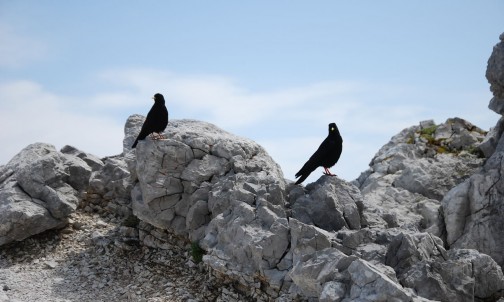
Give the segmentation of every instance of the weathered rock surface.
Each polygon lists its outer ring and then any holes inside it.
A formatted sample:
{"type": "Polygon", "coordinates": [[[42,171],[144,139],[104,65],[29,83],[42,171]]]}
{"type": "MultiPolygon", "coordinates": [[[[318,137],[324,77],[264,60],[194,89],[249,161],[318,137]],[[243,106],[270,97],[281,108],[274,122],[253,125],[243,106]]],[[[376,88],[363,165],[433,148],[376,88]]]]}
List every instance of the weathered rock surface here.
{"type": "Polygon", "coordinates": [[[87,187],[91,173],[91,167],[79,157],[58,152],[52,145],[37,143],[26,147],[4,166],[0,172],[0,245],[17,240],[21,240],[49,229],[61,227],[66,224],[66,219],[78,206],[80,195],[87,187]]]}
{"type": "Polygon", "coordinates": [[[486,77],[490,85],[490,89],[494,96],[490,101],[489,108],[499,114],[504,115],[504,32],[500,37],[501,42],[494,46],[493,50],[488,62],[486,73],[486,77]]]}
{"type": "Polygon", "coordinates": [[[92,172],[89,181],[89,185],[83,206],[89,212],[95,210],[95,213],[104,209],[111,213],[127,217],[132,215],[131,202],[131,193],[132,185],[127,160],[121,156],[114,156],[103,159],[103,163],[100,168],[92,172]]]}
{"type": "MultiPolygon", "coordinates": [[[[280,168],[259,145],[252,141],[235,136],[207,123],[188,120],[172,120],[165,133],[168,139],[153,142],[150,138],[140,142],[134,151],[130,147],[143,122],[143,116],[133,115],[126,122],[123,154],[101,160],[67,145],[58,153],[51,145],[37,144],[28,147],[5,166],[0,166],[0,235],[32,234],[32,222],[45,226],[69,224],[57,236],[64,239],[79,235],[68,252],[68,240],[61,243],[70,263],[59,257],[31,263],[72,279],[63,286],[60,276],[54,279],[56,296],[48,300],[57,301],[81,296],[92,300],[104,297],[127,300],[152,301],[174,300],[261,301],[496,301],[504,296],[504,277],[502,271],[504,243],[502,160],[504,156],[503,117],[485,137],[486,132],[464,120],[455,118],[438,125],[429,120],[405,129],[379,150],[367,171],[351,184],[336,177],[323,176],[316,182],[303,187],[284,180],[280,168]],[[192,251],[192,260],[183,259],[190,252],[181,253],[180,246],[192,251]],[[82,195],[84,199],[76,215],[72,214],[82,195]],[[136,279],[127,286],[122,277],[136,279]],[[23,228],[13,222],[28,220],[23,228]],[[233,284],[225,289],[211,284],[233,284]],[[169,272],[176,280],[161,277],[169,272]],[[75,280],[84,280],[82,287],[75,280]]],[[[495,96],[490,106],[498,112],[502,95],[502,45],[496,46],[489,62],[488,78],[495,96]]],[[[36,297],[18,287],[19,267],[0,257],[0,283],[7,294],[14,293],[14,297],[36,297]]],[[[36,271],[39,279],[56,276],[36,271]]],[[[51,291],[44,291],[43,298],[49,297],[51,291]]],[[[18,247],[11,249],[17,255],[18,247]]]]}
{"type": "Polygon", "coordinates": [[[361,214],[363,207],[363,202],[362,197],[358,188],[336,177],[326,177],[322,176],[317,182],[310,184],[304,189],[298,186],[291,190],[289,194],[291,202],[292,217],[304,223],[314,225],[322,229],[329,231],[338,231],[343,228],[352,229],[360,229],[362,224],[361,221],[361,214]]]}
{"type": "Polygon", "coordinates": [[[386,260],[386,264],[393,267],[401,284],[406,287],[414,289],[418,295],[430,299],[444,301],[474,301],[474,299],[492,299],[499,295],[504,288],[504,277],[501,269],[492,258],[475,250],[454,249],[447,252],[443,247],[443,242],[439,238],[427,233],[418,233],[414,234],[400,233],[389,246],[386,260]]]}
{"type": "Polygon", "coordinates": [[[477,146],[484,140],[486,132],[464,120],[458,118],[448,119],[445,123],[437,125],[432,121],[421,122],[420,125],[405,129],[391,139],[391,141],[381,148],[371,162],[369,170],[365,172],[354,182],[361,190],[364,200],[364,218],[370,226],[391,227],[401,227],[416,230],[428,230],[437,235],[441,234],[441,222],[438,216],[438,209],[442,198],[453,187],[461,183],[481,167],[484,161],[477,146]]]}
{"type": "MultiPolygon", "coordinates": [[[[504,154],[504,136],[502,136],[502,117],[487,137],[483,150],[488,158],[481,170],[446,194],[442,202],[443,215],[446,228],[446,244],[452,248],[463,248],[476,249],[481,252],[490,255],[500,266],[504,265],[504,213],[504,181],[502,177],[504,170],[503,162],[504,154]]],[[[494,95],[489,107],[500,114],[504,113],[496,105],[504,103],[503,97],[504,85],[504,42],[496,45],[488,62],[487,77],[494,95]]],[[[500,35],[502,40],[504,35],[500,35]]]]}
{"type": "MultiPolygon", "coordinates": [[[[256,293],[253,289],[262,288],[271,298],[287,300],[312,298],[326,300],[337,299],[349,301],[368,298],[374,295],[383,300],[389,297],[413,299],[417,296],[397,283],[392,270],[375,259],[385,260],[386,245],[396,233],[379,234],[375,231],[366,240],[365,230],[360,229],[367,224],[362,218],[363,198],[356,187],[336,177],[325,176],[305,188],[285,183],[281,170],[260,146],[251,141],[231,135],[207,123],[182,120],[172,122],[166,130],[168,139],[159,141],[146,140],[139,143],[135,151],[127,151],[126,157],[136,155],[136,161],[130,161],[131,175],[137,177],[132,192],[133,213],[141,220],[139,238],[145,245],[164,248],[165,238],[171,233],[196,241],[206,252],[202,260],[215,271],[237,281],[252,298],[256,293]],[[361,278],[362,273],[372,279],[366,287],[361,278]],[[372,264],[358,257],[363,255],[376,263],[372,264]],[[357,260],[361,261],[351,271],[349,267],[357,260]],[[349,233],[338,238],[337,231],[349,233]],[[353,234],[363,231],[362,236],[353,234]],[[387,289],[379,291],[377,286],[387,289]]],[[[127,129],[125,135],[135,135],[135,131],[127,129]]],[[[129,120],[128,125],[140,125],[129,120]]]]}

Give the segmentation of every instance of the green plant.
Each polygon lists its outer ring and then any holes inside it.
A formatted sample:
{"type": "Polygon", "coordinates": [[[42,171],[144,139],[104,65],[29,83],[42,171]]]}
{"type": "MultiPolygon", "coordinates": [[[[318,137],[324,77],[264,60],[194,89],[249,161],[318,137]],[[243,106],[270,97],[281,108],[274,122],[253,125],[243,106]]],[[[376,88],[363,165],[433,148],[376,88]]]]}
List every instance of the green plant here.
{"type": "Polygon", "coordinates": [[[465,150],[469,153],[475,155],[480,158],[484,158],[484,154],[481,150],[481,149],[476,146],[472,145],[473,146],[470,146],[465,150]]]}
{"type": "Polygon", "coordinates": [[[137,227],[140,221],[137,216],[132,215],[130,215],[124,219],[122,224],[127,227],[137,227]]]}
{"type": "Polygon", "coordinates": [[[405,142],[408,144],[413,144],[415,143],[415,139],[414,135],[410,135],[407,141],[405,142]]]}
{"type": "Polygon", "coordinates": [[[447,153],[448,151],[445,147],[441,146],[439,146],[436,151],[436,152],[440,154],[447,153]]]}
{"type": "Polygon", "coordinates": [[[425,135],[432,136],[435,132],[437,128],[437,127],[438,126],[434,125],[432,126],[431,126],[424,128],[420,130],[420,134],[425,135]]]}
{"type": "Polygon", "coordinates": [[[195,241],[196,242],[192,242],[191,247],[191,255],[195,263],[199,263],[202,261],[203,255],[207,254],[206,253],[199,245],[199,243],[195,241]]]}

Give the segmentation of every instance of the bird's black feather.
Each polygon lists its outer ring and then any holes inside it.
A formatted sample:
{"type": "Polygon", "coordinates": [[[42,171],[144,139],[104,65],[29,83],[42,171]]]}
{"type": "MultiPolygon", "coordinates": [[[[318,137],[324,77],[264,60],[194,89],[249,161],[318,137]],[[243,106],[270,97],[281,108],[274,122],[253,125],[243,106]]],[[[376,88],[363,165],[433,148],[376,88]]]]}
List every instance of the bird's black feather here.
{"type": "Polygon", "coordinates": [[[296,181],[296,185],[302,183],[316,168],[321,166],[325,168],[329,168],[335,165],[339,159],[342,152],[342,144],[343,140],[335,123],[331,123],[329,126],[329,134],[316,151],[303,166],[295,175],[296,178],[301,177],[296,181]]]}
{"type": "Polygon", "coordinates": [[[160,133],[164,131],[168,123],[168,113],[163,95],[158,93],[154,95],[154,104],[148,113],[145,120],[140,132],[138,136],[132,146],[132,148],[135,148],[139,140],[145,139],[149,134],[154,133],[160,133]]]}

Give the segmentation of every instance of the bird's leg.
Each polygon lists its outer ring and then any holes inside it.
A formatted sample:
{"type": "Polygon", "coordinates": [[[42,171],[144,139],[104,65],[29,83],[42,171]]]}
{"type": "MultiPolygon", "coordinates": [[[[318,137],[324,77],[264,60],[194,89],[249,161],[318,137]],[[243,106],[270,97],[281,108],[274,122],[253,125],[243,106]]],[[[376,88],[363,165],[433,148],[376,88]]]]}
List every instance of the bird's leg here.
{"type": "Polygon", "coordinates": [[[151,134],[152,140],[158,140],[165,139],[167,138],[163,135],[159,133],[154,132],[152,133],[151,134]]]}
{"type": "Polygon", "coordinates": [[[158,135],[158,139],[166,139],[166,136],[165,136],[161,133],[156,134],[158,135]]]}
{"type": "Polygon", "coordinates": [[[323,174],[330,176],[336,176],[336,175],[331,173],[329,170],[329,168],[325,167],[324,168],[325,172],[323,174]]]}

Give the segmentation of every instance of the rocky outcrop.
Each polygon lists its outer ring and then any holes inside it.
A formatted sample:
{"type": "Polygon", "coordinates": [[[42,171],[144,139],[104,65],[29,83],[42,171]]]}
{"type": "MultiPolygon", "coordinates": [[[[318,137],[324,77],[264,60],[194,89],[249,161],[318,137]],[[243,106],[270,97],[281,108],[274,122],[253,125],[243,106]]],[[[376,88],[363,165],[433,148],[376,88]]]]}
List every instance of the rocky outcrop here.
{"type": "MultiPolygon", "coordinates": [[[[208,123],[185,120],[172,121],[166,132],[168,139],[157,141],[146,140],[139,143],[135,151],[126,150],[126,156],[134,181],[132,192],[132,212],[141,220],[140,241],[149,246],[164,247],[163,240],[174,234],[199,243],[206,253],[202,260],[217,273],[236,281],[247,294],[254,299],[261,292],[281,301],[312,299],[324,301],[387,301],[394,299],[401,301],[429,301],[417,295],[425,281],[420,273],[418,279],[411,277],[430,266],[450,267],[455,262],[443,248],[442,240],[431,234],[414,232],[424,223],[438,226],[439,197],[481,165],[482,161],[470,147],[483,139],[481,130],[460,119],[454,119],[436,127],[444,145],[434,147],[421,136],[420,128],[409,129],[412,141],[403,145],[414,154],[395,177],[400,200],[390,200],[396,207],[412,196],[423,198],[416,210],[423,218],[396,217],[396,226],[389,224],[394,218],[377,215],[365,203],[365,197],[357,187],[336,177],[323,176],[316,182],[304,187],[285,182],[280,169],[261,147],[251,141],[234,136],[208,123]],[[428,173],[437,174],[438,181],[427,179],[415,188],[406,180],[399,179],[418,175],[414,161],[425,160],[438,161],[440,166],[428,173]],[[402,251],[406,245],[397,244],[403,237],[412,238],[409,253],[402,251]],[[443,146],[452,154],[440,154],[431,149],[443,146]],[[449,129],[453,134],[448,138],[441,138],[449,129]],[[451,170],[439,172],[452,164],[451,170]],[[456,168],[459,174],[453,175],[456,168]]],[[[459,280],[473,280],[461,290],[459,283],[445,276],[453,271],[440,271],[437,280],[440,289],[434,293],[426,292],[421,296],[430,299],[461,298],[468,294],[469,289],[482,285],[473,279],[482,272],[462,270],[459,280]]],[[[491,259],[475,251],[471,254],[474,259],[487,259],[485,266],[497,282],[479,297],[487,299],[501,290],[501,270],[491,259]]],[[[127,126],[139,127],[141,123],[133,121],[138,116],[132,116],[126,124],[126,143],[136,133],[127,126]]],[[[364,181],[368,187],[379,187],[372,180],[377,174],[364,181]]],[[[376,162],[376,168],[383,172],[384,160],[376,162]]],[[[401,165],[397,157],[392,165],[401,165]]]]}
{"type": "Polygon", "coordinates": [[[492,299],[498,296],[504,288],[504,277],[501,269],[492,258],[475,250],[454,249],[447,252],[443,247],[443,242],[438,238],[428,233],[420,233],[412,234],[402,233],[395,237],[389,246],[385,263],[394,269],[400,283],[404,286],[415,290],[418,295],[429,299],[443,301],[474,301],[474,299],[492,299]]]}
{"type": "MultiPolygon", "coordinates": [[[[324,176],[304,188],[284,179],[281,170],[261,146],[250,140],[230,134],[209,123],[190,120],[172,120],[166,130],[167,139],[154,141],[148,138],[140,142],[134,151],[130,147],[143,122],[143,116],[133,115],[126,122],[122,154],[101,160],[67,145],[58,153],[51,145],[31,144],[6,165],[0,167],[0,240],[0,244],[25,238],[40,231],[64,225],[67,217],[79,204],[89,219],[101,216],[121,225],[114,229],[112,238],[100,230],[87,230],[77,220],[70,223],[73,229],[87,232],[91,245],[98,247],[99,254],[111,252],[109,248],[132,252],[142,243],[142,258],[147,247],[168,250],[167,255],[174,249],[173,243],[197,252],[205,265],[184,260],[185,265],[207,269],[225,284],[231,285],[243,295],[227,295],[229,302],[245,297],[259,301],[496,301],[504,295],[504,276],[502,272],[504,242],[502,160],[504,156],[503,117],[489,133],[458,117],[439,124],[429,120],[403,130],[381,148],[371,162],[369,169],[351,184],[337,177],[324,176]]],[[[489,106],[501,114],[502,90],[502,42],[490,57],[487,74],[494,96],[489,106]]],[[[106,223],[98,221],[95,225],[104,227],[106,223]]],[[[74,232],[67,228],[63,236],[74,232]]]]}
{"type": "MultiPolygon", "coordinates": [[[[87,187],[92,169],[84,160],[79,157],[59,152],[51,144],[36,143],[26,147],[4,166],[0,172],[0,246],[12,241],[21,240],[49,229],[63,227],[66,223],[66,219],[70,213],[74,212],[78,205],[80,197],[87,187]]],[[[82,152],[82,157],[89,157],[82,152]]]]}
{"type": "MultiPolygon", "coordinates": [[[[500,265],[504,266],[504,222],[502,218],[504,214],[504,181],[502,177],[504,170],[503,162],[504,154],[504,138],[502,134],[502,124],[503,118],[501,118],[495,127],[489,133],[482,146],[487,159],[481,171],[473,175],[468,179],[448,192],[442,201],[442,210],[446,231],[446,243],[451,249],[464,248],[472,248],[489,255],[500,265]]],[[[504,41],[495,46],[489,61],[486,75],[491,86],[490,88],[494,95],[488,107],[500,114],[504,113],[501,107],[504,102],[504,41]]],[[[500,38],[504,40],[504,33],[500,38]]]]}
{"type": "Polygon", "coordinates": [[[442,232],[442,222],[437,215],[441,199],[452,188],[461,183],[481,167],[484,161],[478,146],[484,139],[485,131],[460,118],[448,119],[445,123],[437,125],[432,121],[422,122],[418,125],[405,129],[391,139],[391,141],[382,147],[371,161],[369,170],[365,172],[354,182],[360,189],[364,198],[364,217],[369,226],[386,228],[397,227],[421,231],[425,230],[440,236],[442,232]]]}
{"type": "Polygon", "coordinates": [[[486,72],[486,77],[490,85],[490,89],[493,93],[493,97],[490,102],[489,108],[499,114],[504,115],[504,33],[499,36],[501,42],[494,46],[493,51],[488,61],[488,64],[486,72]]]}

